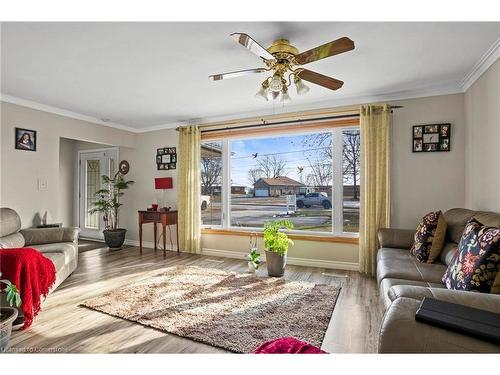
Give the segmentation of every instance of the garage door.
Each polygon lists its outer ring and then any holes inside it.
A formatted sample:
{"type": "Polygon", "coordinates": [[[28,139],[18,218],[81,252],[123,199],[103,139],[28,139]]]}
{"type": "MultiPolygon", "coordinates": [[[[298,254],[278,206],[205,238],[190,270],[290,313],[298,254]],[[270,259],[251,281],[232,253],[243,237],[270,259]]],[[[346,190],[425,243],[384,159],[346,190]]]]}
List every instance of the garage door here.
{"type": "Polygon", "coordinates": [[[267,197],[269,196],[269,192],[268,189],[256,189],[255,192],[255,196],[258,197],[267,197]]]}

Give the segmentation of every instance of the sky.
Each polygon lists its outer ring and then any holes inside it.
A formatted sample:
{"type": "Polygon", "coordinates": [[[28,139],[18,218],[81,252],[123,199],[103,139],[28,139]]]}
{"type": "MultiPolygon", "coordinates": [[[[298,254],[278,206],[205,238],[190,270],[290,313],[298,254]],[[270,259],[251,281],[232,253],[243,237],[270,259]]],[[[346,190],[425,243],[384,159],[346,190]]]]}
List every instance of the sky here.
{"type": "Polygon", "coordinates": [[[275,155],[286,160],[286,176],[298,181],[300,181],[300,177],[298,171],[298,166],[304,167],[303,178],[305,181],[306,176],[311,170],[307,157],[312,161],[322,159],[318,154],[320,151],[317,146],[313,147],[304,144],[307,136],[302,135],[290,136],[252,139],[246,140],[236,140],[230,142],[232,155],[231,162],[231,176],[233,185],[238,185],[251,186],[248,176],[248,171],[253,168],[259,168],[258,160],[268,155],[270,156],[275,155]],[[253,156],[254,152],[258,154],[256,159],[253,156]]]}

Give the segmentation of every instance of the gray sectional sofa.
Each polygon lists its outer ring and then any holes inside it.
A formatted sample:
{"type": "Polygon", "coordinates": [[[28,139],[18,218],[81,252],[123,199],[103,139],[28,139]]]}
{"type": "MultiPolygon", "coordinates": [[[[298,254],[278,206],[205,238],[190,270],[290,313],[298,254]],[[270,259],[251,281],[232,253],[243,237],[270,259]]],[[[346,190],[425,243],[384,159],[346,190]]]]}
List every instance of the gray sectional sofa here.
{"type": "MultiPolygon", "coordinates": [[[[31,247],[43,253],[43,255],[52,260],[56,269],[56,280],[51,290],[52,291],[56,288],[76,269],[78,261],[78,239],[79,229],[71,227],[65,228],[37,228],[21,229],[21,221],[19,216],[13,209],[7,208],[0,208],[0,248],[4,249],[13,248],[31,247]]],[[[0,302],[2,306],[6,304],[2,293],[2,298],[0,302]]]]}
{"type": "Polygon", "coordinates": [[[446,289],[441,280],[456,250],[467,221],[473,217],[487,226],[500,226],[500,214],[456,208],[444,213],[447,225],[447,230],[445,244],[438,261],[434,264],[420,263],[408,251],[412,247],[415,230],[391,229],[380,229],[379,234],[380,248],[377,255],[377,279],[381,298],[386,310],[380,332],[379,353],[406,353],[493,352],[500,353],[500,347],[484,341],[415,321],[415,314],[423,298],[428,297],[490,311],[500,313],[500,295],[446,289]]]}

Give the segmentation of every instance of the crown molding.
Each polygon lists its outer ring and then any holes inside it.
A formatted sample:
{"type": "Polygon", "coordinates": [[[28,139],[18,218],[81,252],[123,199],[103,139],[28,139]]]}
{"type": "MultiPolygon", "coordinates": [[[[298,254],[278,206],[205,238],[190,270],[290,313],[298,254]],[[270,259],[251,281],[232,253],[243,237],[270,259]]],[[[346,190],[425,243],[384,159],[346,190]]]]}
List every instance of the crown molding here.
{"type": "Polygon", "coordinates": [[[478,61],[460,83],[460,87],[463,92],[467,91],[480,77],[500,56],[500,38],[498,38],[488,50],[478,61]]]}
{"type": "Polygon", "coordinates": [[[67,110],[52,106],[43,104],[29,100],[24,99],[16,97],[10,95],[6,95],[2,93],[0,97],[1,101],[45,112],[59,115],[83,121],[114,128],[131,132],[136,133],[138,132],[137,129],[129,126],[113,122],[107,121],[102,121],[101,119],[90,116],[85,115],[67,110]]]}

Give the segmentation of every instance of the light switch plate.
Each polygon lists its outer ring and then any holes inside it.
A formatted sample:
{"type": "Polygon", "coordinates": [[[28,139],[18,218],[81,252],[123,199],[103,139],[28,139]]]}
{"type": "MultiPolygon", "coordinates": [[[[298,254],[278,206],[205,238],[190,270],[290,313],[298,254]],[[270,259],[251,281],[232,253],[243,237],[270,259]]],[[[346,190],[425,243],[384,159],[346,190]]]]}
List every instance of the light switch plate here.
{"type": "Polygon", "coordinates": [[[48,184],[46,179],[38,178],[38,191],[47,190],[48,184]]]}

